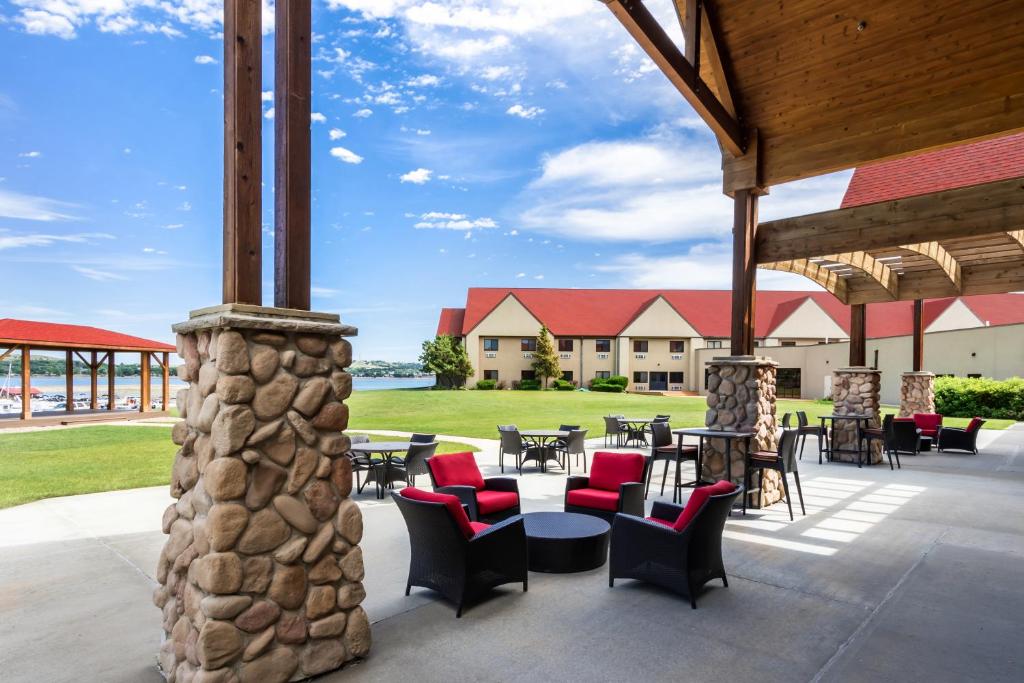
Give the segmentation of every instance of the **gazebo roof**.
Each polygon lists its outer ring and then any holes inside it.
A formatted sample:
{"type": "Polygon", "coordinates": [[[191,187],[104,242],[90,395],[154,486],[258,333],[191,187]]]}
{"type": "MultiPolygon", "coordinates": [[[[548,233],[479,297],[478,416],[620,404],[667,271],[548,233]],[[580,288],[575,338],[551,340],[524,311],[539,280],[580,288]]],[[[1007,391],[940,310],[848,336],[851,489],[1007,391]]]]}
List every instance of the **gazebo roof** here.
{"type": "Polygon", "coordinates": [[[165,352],[175,352],[176,348],[172,345],[95,327],[4,318],[0,320],[0,346],[6,347],[27,345],[33,348],[165,352]]]}

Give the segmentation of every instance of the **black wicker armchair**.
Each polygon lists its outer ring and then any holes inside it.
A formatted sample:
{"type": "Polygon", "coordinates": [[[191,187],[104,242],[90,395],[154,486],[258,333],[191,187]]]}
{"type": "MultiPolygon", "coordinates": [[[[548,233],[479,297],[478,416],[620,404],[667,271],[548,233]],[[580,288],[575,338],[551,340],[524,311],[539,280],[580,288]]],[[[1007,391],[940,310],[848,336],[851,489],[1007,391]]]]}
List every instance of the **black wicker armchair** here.
{"type": "Polygon", "coordinates": [[[520,502],[517,480],[513,478],[493,477],[485,480],[480,472],[473,454],[468,452],[435,456],[426,460],[434,492],[455,495],[468,509],[469,518],[474,521],[496,522],[520,513],[520,502]]]}
{"type": "Polygon", "coordinates": [[[409,596],[412,585],[435,590],[456,604],[456,616],[461,617],[465,604],[499,585],[522,582],[524,593],[528,587],[528,553],[525,525],[520,516],[492,526],[470,521],[456,497],[408,487],[392,495],[407,524],[411,549],[410,569],[405,594],[409,596]]]}
{"type": "Polygon", "coordinates": [[[658,501],[653,502],[651,517],[646,518],[622,514],[616,515],[612,524],[609,570],[609,586],[614,587],[615,578],[632,578],[652,583],[689,598],[692,608],[696,610],[696,595],[704,584],[719,577],[728,588],[721,550],[721,540],[726,518],[735,500],[744,491],[730,482],[723,481],[710,486],[695,489],[685,507],[658,501]]]}
{"type": "Polygon", "coordinates": [[[950,449],[967,451],[977,455],[977,436],[985,420],[974,416],[966,429],[946,427],[941,427],[938,433],[937,450],[941,451],[950,449]]]}
{"type": "Polygon", "coordinates": [[[644,509],[644,489],[650,458],[638,453],[616,453],[599,451],[593,454],[590,476],[571,476],[567,478],[564,511],[594,515],[611,522],[618,512],[642,516],[644,509]]]}

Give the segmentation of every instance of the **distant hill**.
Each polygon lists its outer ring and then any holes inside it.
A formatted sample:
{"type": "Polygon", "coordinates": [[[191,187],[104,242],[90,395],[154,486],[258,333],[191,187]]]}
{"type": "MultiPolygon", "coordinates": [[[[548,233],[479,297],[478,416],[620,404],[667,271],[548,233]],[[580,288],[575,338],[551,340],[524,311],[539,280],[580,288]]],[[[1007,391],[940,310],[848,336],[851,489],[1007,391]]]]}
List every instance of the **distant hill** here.
{"type": "Polygon", "coordinates": [[[352,375],[358,377],[416,377],[425,375],[420,363],[412,362],[397,362],[377,360],[356,360],[348,370],[352,375]]]}

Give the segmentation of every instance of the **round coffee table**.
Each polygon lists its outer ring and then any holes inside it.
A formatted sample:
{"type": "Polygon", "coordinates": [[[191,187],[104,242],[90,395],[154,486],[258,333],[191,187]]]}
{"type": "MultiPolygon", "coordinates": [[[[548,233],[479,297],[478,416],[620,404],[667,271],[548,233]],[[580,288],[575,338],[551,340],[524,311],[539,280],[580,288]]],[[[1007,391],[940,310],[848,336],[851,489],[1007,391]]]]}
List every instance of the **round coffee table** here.
{"type": "Polygon", "coordinates": [[[610,530],[610,525],[602,519],[585,514],[562,512],[536,512],[521,515],[524,520],[529,552],[529,567],[531,571],[554,573],[566,573],[586,571],[600,567],[607,561],[610,530]]]}

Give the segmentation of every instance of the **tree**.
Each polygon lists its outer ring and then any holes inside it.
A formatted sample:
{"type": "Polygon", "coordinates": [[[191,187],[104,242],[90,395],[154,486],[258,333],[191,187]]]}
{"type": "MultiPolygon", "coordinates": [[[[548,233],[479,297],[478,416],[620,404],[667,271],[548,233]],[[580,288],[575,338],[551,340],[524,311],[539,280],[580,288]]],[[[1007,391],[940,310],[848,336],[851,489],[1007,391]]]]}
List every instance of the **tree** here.
{"type": "Polygon", "coordinates": [[[532,367],[537,378],[541,380],[543,389],[547,387],[547,380],[551,378],[560,378],[562,374],[558,356],[555,351],[549,331],[546,326],[542,324],[537,339],[536,349],[533,355],[532,367]]]}
{"type": "Polygon", "coordinates": [[[436,386],[449,389],[458,388],[465,384],[466,380],[474,371],[465,348],[452,337],[448,335],[439,335],[433,340],[424,341],[422,345],[422,352],[419,359],[425,371],[436,374],[436,386]]]}

